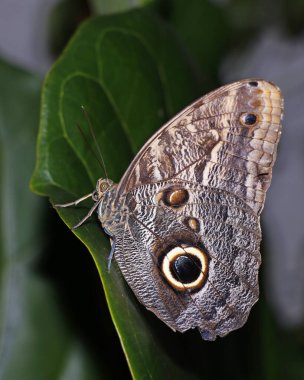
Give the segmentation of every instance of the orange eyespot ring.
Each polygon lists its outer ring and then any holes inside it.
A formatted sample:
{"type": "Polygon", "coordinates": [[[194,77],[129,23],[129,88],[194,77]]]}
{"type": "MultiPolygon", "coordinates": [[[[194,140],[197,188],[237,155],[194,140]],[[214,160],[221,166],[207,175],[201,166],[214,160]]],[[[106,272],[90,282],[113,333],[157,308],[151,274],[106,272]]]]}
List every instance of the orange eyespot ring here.
{"type": "Polygon", "coordinates": [[[242,125],[249,127],[256,125],[258,121],[258,116],[256,114],[252,113],[242,113],[240,116],[239,120],[242,125]]]}
{"type": "Polygon", "coordinates": [[[163,202],[164,202],[166,206],[172,207],[174,208],[179,207],[184,205],[188,202],[189,198],[189,194],[187,190],[182,188],[180,189],[175,189],[169,188],[171,189],[166,189],[163,193],[163,202]]]}

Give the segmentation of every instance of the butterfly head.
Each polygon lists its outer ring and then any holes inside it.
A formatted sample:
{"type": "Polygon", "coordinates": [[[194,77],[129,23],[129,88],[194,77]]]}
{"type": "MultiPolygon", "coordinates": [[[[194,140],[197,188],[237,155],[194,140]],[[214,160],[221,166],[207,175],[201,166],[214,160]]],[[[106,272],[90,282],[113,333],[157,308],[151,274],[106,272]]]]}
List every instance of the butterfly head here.
{"type": "Polygon", "coordinates": [[[113,185],[113,181],[109,179],[99,178],[96,185],[96,188],[92,195],[92,200],[93,198],[94,202],[99,202],[97,201],[101,200],[104,195],[113,185]]]}

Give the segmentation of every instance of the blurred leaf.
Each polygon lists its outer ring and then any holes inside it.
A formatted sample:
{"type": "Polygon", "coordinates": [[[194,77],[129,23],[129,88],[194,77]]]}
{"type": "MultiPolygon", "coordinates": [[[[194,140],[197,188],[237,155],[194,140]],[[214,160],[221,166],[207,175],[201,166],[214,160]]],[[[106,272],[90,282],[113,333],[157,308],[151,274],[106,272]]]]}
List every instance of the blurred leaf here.
{"type": "MultiPolygon", "coordinates": [[[[265,26],[266,19],[270,16],[265,10],[271,6],[271,1],[266,2],[262,0],[232,0],[230,4],[226,7],[227,15],[230,19],[231,23],[236,30],[240,32],[244,32],[258,28],[262,25],[265,26]]],[[[242,38],[241,34],[239,37],[242,38]]]]}
{"type": "MultiPolygon", "coordinates": [[[[129,13],[98,18],[84,24],[77,33],[49,74],[45,83],[43,92],[37,163],[31,185],[36,192],[50,196],[53,202],[61,202],[74,199],[92,191],[98,179],[103,173],[89,150],[77,128],[77,123],[85,130],[89,129],[80,106],[85,107],[94,128],[110,177],[118,182],[134,154],[151,134],[197,95],[197,82],[193,76],[192,70],[179,45],[169,29],[152,15],[145,12],[134,11],[129,13]]],[[[88,223],[75,232],[90,250],[100,273],[112,317],[117,330],[133,376],[137,379],[151,378],[164,379],[170,376],[185,378],[184,366],[191,368],[191,364],[177,359],[187,353],[184,347],[173,344],[177,337],[141,307],[130,292],[114,262],[110,275],[106,269],[109,250],[109,240],[97,223],[88,223]],[[172,350],[179,351],[171,359],[172,350]]],[[[60,214],[69,226],[76,224],[88,211],[83,207],[61,210],[60,214]]],[[[193,377],[187,372],[187,379],[193,377]]]]}
{"type": "Polygon", "coordinates": [[[283,331],[277,324],[274,316],[269,307],[263,299],[260,306],[261,316],[261,366],[262,364],[264,378],[268,380],[288,379],[293,380],[304,379],[304,366],[303,357],[304,353],[303,336],[303,331],[297,331],[292,333],[289,331],[283,331]]]}
{"type": "Polygon", "coordinates": [[[224,5],[224,10],[226,19],[232,30],[232,37],[230,43],[231,48],[235,51],[240,48],[243,48],[255,40],[256,36],[264,30],[276,26],[281,17],[282,3],[272,0],[268,1],[258,0],[231,0],[229,3],[224,5]]]}
{"type": "Polygon", "coordinates": [[[89,0],[90,3],[93,11],[96,14],[104,15],[114,13],[122,12],[130,10],[134,8],[138,8],[142,6],[147,5],[153,2],[153,0],[114,0],[116,1],[110,0],[89,0]]]}
{"type": "Polygon", "coordinates": [[[194,0],[187,2],[180,0],[171,0],[170,3],[168,18],[182,38],[195,57],[200,66],[200,70],[205,80],[211,88],[217,83],[218,68],[230,45],[231,29],[227,17],[225,8],[221,7],[214,2],[206,0],[194,0]]]}
{"type": "Polygon", "coordinates": [[[284,0],[281,2],[282,6],[282,11],[281,9],[282,15],[281,13],[282,19],[286,24],[289,32],[293,33],[294,34],[298,34],[302,32],[304,27],[303,23],[304,15],[304,4],[302,0],[294,0],[292,1],[284,0]]]}
{"type": "Polygon", "coordinates": [[[96,373],[79,343],[74,340],[64,323],[58,309],[51,289],[35,270],[34,265],[42,248],[42,217],[43,203],[29,191],[28,184],[34,163],[36,127],[38,120],[41,79],[0,61],[0,101],[1,185],[1,244],[0,257],[1,269],[0,350],[0,378],[5,380],[26,379],[36,380],[60,378],[66,380],[90,380],[96,378],[96,373]]]}
{"type": "Polygon", "coordinates": [[[59,0],[54,6],[50,15],[48,25],[48,37],[51,52],[56,56],[61,53],[66,44],[81,22],[85,19],[89,17],[90,11],[86,0],[59,0]]]}

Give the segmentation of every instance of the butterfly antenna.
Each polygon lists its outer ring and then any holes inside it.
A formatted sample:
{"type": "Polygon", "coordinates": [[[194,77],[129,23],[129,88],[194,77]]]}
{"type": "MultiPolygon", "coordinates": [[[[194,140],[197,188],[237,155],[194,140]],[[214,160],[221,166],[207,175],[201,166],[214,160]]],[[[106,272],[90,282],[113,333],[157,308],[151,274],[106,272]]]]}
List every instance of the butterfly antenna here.
{"type": "Polygon", "coordinates": [[[82,137],[86,144],[89,149],[99,164],[102,169],[104,170],[104,167],[102,161],[101,162],[100,158],[92,148],[92,147],[88,138],[85,134],[83,130],[79,124],[77,122],[76,125],[78,129],[82,136],[82,137]]]}
{"type": "MultiPolygon", "coordinates": [[[[101,152],[100,147],[97,140],[93,127],[88,113],[83,105],[81,107],[87,122],[89,127],[90,132],[93,138],[95,146],[99,155],[98,160],[99,163],[104,171],[107,180],[108,178],[108,176],[104,160],[101,152]]],[[[97,156],[94,151],[94,156],[97,157],[97,156]]]]}

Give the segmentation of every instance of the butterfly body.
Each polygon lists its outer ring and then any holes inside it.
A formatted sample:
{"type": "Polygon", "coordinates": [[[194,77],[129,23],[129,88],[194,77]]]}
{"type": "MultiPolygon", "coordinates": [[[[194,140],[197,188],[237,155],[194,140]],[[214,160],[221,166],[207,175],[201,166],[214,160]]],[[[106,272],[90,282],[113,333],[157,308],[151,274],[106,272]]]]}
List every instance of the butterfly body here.
{"type": "Polygon", "coordinates": [[[192,328],[198,328],[204,340],[212,340],[242,326],[247,321],[250,310],[259,297],[258,270],[261,262],[260,251],[261,232],[260,227],[260,214],[264,205],[265,195],[271,181],[272,169],[281,132],[283,101],[280,91],[274,84],[261,80],[252,79],[236,82],[225,86],[199,99],[162,127],[144,146],[132,162],[119,184],[108,183],[104,190],[99,190],[99,185],[109,180],[101,180],[97,187],[98,215],[102,225],[113,240],[112,252],[124,277],[140,302],[174,330],[182,332],[192,328]]]}

